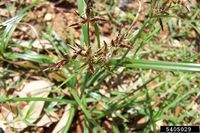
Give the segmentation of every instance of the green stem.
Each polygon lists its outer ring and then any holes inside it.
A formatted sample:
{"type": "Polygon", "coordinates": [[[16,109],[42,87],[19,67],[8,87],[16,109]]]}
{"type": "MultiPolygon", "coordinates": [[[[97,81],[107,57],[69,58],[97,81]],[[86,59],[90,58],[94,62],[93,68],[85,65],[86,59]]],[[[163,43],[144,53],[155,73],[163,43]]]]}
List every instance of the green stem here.
{"type": "Polygon", "coordinates": [[[89,51],[91,49],[90,40],[90,29],[89,31],[90,26],[89,22],[90,18],[88,18],[87,23],[87,29],[88,37],[88,41],[89,51]]]}
{"type": "Polygon", "coordinates": [[[70,105],[71,109],[70,107],[69,113],[69,117],[65,126],[64,131],[63,129],[62,133],[67,133],[68,132],[70,128],[74,117],[76,112],[77,111],[73,105],[70,105]]]}
{"type": "Polygon", "coordinates": [[[71,100],[63,99],[53,98],[49,98],[35,97],[22,97],[20,98],[2,98],[0,99],[0,103],[8,102],[12,102],[27,101],[27,102],[34,101],[39,101],[52,102],[56,102],[65,103],[69,104],[76,105],[76,102],[71,100]]]}

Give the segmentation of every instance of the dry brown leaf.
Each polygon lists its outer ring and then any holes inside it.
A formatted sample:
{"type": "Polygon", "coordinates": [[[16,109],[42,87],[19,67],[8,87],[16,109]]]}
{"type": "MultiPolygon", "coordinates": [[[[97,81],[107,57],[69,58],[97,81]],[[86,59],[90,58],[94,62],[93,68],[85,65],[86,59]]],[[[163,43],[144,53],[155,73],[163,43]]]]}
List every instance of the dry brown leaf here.
{"type": "Polygon", "coordinates": [[[183,107],[181,106],[176,106],[175,111],[175,116],[178,117],[183,109],[183,107]]]}
{"type": "Polygon", "coordinates": [[[0,117],[0,127],[5,131],[7,127],[6,125],[6,121],[10,119],[11,120],[13,120],[13,115],[11,111],[10,113],[10,110],[5,107],[2,105],[1,104],[0,112],[1,110],[0,117]]]}
{"type": "MultiPolygon", "coordinates": [[[[37,119],[39,119],[44,106],[45,101],[41,101],[37,102],[33,101],[34,102],[29,102],[21,111],[21,117],[19,116],[15,119],[14,120],[14,121],[9,123],[9,126],[15,128],[19,130],[21,130],[25,128],[30,124],[34,123],[37,119]]],[[[51,84],[52,85],[49,81],[45,80],[39,80],[35,81],[32,81],[28,83],[25,84],[21,92],[18,93],[19,97],[42,97],[44,98],[48,96],[50,92],[51,88],[51,84]]]]}
{"type": "Polygon", "coordinates": [[[172,40],[171,46],[173,46],[175,48],[181,48],[182,46],[179,40],[173,39],[175,40],[172,40]]]}
{"type": "MultiPolygon", "coordinates": [[[[32,44],[33,49],[34,48],[41,49],[48,49],[53,48],[53,47],[49,41],[47,40],[37,40],[39,39],[35,40],[32,44]]],[[[25,40],[14,39],[12,40],[20,44],[21,46],[29,48],[30,46],[30,42],[25,40]]]]}
{"type": "Polygon", "coordinates": [[[61,129],[65,126],[67,122],[69,117],[69,113],[71,106],[72,105],[68,105],[65,107],[65,111],[63,115],[62,116],[62,117],[54,129],[52,133],[56,133],[60,132],[61,129]]]}
{"type": "Polygon", "coordinates": [[[47,13],[44,17],[44,21],[51,21],[53,18],[53,14],[49,13],[47,13]]]}
{"type": "Polygon", "coordinates": [[[0,16],[7,17],[9,17],[9,13],[7,9],[1,9],[0,7],[0,16]]]}
{"type": "Polygon", "coordinates": [[[5,5],[5,1],[0,1],[0,6],[5,5]]]}
{"type": "Polygon", "coordinates": [[[28,83],[25,84],[21,92],[20,92],[17,94],[21,97],[25,97],[29,96],[34,97],[47,97],[50,91],[52,84],[47,80],[38,80],[36,81],[32,81],[28,83]]]}
{"type": "Polygon", "coordinates": [[[37,122],[36,126],[39,126],[37,127],[42,126],[47,126],[47,127],[54,122],[58,121],[59,119],[58,115],[54,112],[48,112],[48,114],[44,114],[42,118],[37,122]]]}
{"type": "Polygon", "coordinates": [[[52,72],[48,74],[48,77],[52,80],[56,80],[58,82],[64,81],[65,79],[63,75],[61,74],[63,73],[56,72],[52,72]]]}
{"type": "Polygon", "coordinates": [[[156,126],[158,130],[161,126],[167,126],[167,125],[164,120],[159,120],[156,122],[156,126]]]}
{"type": "Polygon", "coordinates": [[[111,121],[105,120],[102,125],[104,127],[105,131],[105,133],[111,133],[113,130],[112,126],[111,121]]]}
{"type": "Polygon", "coordinates": [[[35,40],[32,45],[34,48],[43,49],[48,49],[53,47],[49,41],[47,40],[35,40]]]}
{"type": "MultiPolygon", "coordinates": [[[[0,86],[0,97],[4,96],[5,94],[5,89],[0,86]]],[[[1,67],[0,70],[1,72],[1,67]]]]}

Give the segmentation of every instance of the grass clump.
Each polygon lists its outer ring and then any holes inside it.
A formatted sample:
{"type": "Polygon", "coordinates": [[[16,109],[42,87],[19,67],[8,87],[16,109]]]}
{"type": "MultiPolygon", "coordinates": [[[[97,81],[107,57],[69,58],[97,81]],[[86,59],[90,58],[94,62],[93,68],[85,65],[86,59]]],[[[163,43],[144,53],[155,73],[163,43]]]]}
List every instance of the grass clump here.
{"type": "MultiPolygon", "coordinates": [[[[114,15],[114,10],[117,4],[114,0],[110,3],[102,2],[98,8],[97,1],[87,0],[77,0],[76,2],[78,9],[75,13],[79,20],[69,25],[71,31],[65,40],[56,33],[54,28],[46,26],[40,34],[36,33],[35,38],[29,38],[28,47],[21,46],[13,35],[19,26],[24,24],[36,32],[35,27],[24,21],[30,17],[25,14],[39,5],[39,3],[34,3],[19,12],[13,17],[1,23],[0,61],[1,61],[0,69],[2,68],[0,87],[3,95],[0,101],[3,107],[7,104],[9,109],[14,108],[17,113],[21,115],[20,120],[13,118],[11,122],[22,121],[26,124],[23,129],[15,128],[15,126],[4,124],[3,130],[24,131],[38,131],[39,127],[37,122],[46,114],[50,115],[53,112],[57,114],[61,112],[59,118],[66,117],[64,122],[60,120],[50,122],[49,128],[57,131],[56,124],[62,125],[59,131],[66,132],[157,132],[160,125],[199,125],[199,81],[199,75],[200,67],[198,58],[199,54],[195,48],[198,42],[199,28],[198,14],[199,12],[198,5],[193,3],[188,4],[162,0],[158,1],[154,0],[144,3],[137,1],[138,7],[134,15],[127,10],[124,16],[114,15]],[[50,89],[46,97],[41,97],[29,95],[25,97],[19,95],[15,97],[14,92],[23,90],[22,84],[27,85],[27,81],[40,80],[44,78],[51,82],[50,89]],[[21,105],[23,101],[28,103],[35,102],[45,102],[37,121],[28,123],[35,106],[29,107],[29,116],[25,117],[16,103],[21,105]],[[106,23],[113,24],[114,37],[111,37],[109,41],[103,40],[102,33],[102,24],[106,23]],[[73,33],[74,29],[80,30],[80,36],[79,41],[76,40],[73,33]],[[52,47],[46,49],[41,40],[47,40],[52,47]],[[34,48],[33,43],[36,39],[43,48],[34,48]],[[97,10],[100,8],[110,8],[105,12],[97,10]],[[140,20],[143,14],[146,19],[140,20]],[[17,80],[13,79],[17,76],[17,80]],[[14,84],[10,84],[13,80],[14,84]]],[[[44,131],[49,126],[43,125],[42,127],[44,131]]],[[[3,123],[8,123],[8,119],[5,117],[3,123]]]]}

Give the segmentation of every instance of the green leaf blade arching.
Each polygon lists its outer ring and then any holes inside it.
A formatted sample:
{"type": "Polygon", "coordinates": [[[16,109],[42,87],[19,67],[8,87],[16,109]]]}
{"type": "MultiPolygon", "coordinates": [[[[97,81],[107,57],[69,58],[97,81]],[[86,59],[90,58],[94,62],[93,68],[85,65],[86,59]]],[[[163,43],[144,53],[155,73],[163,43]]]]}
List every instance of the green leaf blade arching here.
{"type": "MultiPolygon", "coordinates": [[[[156,70],[173,71],[177,71],[194,72],[200,72],[200,64],[194,63],[179,63],[175,62],[159,61],[154,61],[140,60],[136,60],[126,59],[119,65],[127,68],[134,68],[151,69],[156,70]]],[[[118,60],[113,61],[116,63],[117,61],[118,60]]]]}
{"type": "Polygon", "coordinates": [[[85,1],[83,0],[77,0],[77,3],[79,14],[82,15],[85,13],[86,5],[85,1]]]}

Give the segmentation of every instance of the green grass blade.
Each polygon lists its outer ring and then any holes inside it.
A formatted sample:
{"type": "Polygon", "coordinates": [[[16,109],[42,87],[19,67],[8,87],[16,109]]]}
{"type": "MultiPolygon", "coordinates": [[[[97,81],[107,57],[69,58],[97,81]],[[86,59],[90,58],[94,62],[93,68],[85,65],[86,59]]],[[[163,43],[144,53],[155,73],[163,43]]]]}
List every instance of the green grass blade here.
{"type": "Polygon", "coordinates": [[[84,39],[84,41],[87,47],[88,46],[89,48],[89,35],[88,31],[89,33],[88,26],[87,24],[83,24],[82,26],[82,30],[84,39]]]}
{"type": "Polygon", "coordinates": [[[200,72],[200,64],[194,63],[181,63],[173,62],[159,61],[155,61],[139,60],[129,60],[129,59],[125,61],[121,61],[123,62],[119,65],[123,66],[127,68],[134,68],[151,69],[157,70],[172,71],[181,71],[196,72],[200,72]]]}
{"type": "Polygon", "coordinates": [[[1,35],[0,38],[2,38],[2,40],[0,42],[0,54],[3,54],[5,50],[7,47],[12,35],[16,28],[18,24],[26,15],[27,11],[34,7],[34,6],[38,4],[38,1],[34,2],[25,8],[21,10],[12,18],[11,18],[8,20],[2,23],[0,23],[0,27],[5,27],[4,31],[1,35]]]}
{"type": "Polygon", "coordinates": [[[0,43],[0,54],[3,54],[8,45],[9,42],[11,37],[17,26],[17,25],[22,19],[25,15],[26,14],[21,14],[17,15],[14,17],[0,24],[1,26],[5,27],[4,31],[1,35],[0,37],[2,38],[1,42],[0,43]]]}
{"type": "MultiPolygon", "coordinates": [[[[82,103],[81,100],[74,89],[70,89],[70,91],[72,95],[80,107],[84,113],[86,117],[88,120],[92,120],[92,118],[90,114],[86,108],[82,103]]],[[[94,123],[94,121],[90,121],[93,123],[94,123]]]]}
{"type": "Polygon", "coordinates": [[[101,69],[103,70],[100,70],[97,72],[91,77],[90,78],[86,84],[86,87],[88,87],[94,84],[96,80],[97,81],[100,80],[105,74],[105,69],[101,69]]]}
{"type": "Polygon", "coordinates": [[[5,57],[7,57],[7,58],[12,60],[15,59],[21,59],[30,61],[38,63],[53,63],[52,59],[50,57],[43,55],[37,54],[39,53],[32,52],[21,54],[17,53],[13,53],[10,52],[6,53],[5,52],[5,57]]]}
{"type": "Polygon", "coordinates": [[[85,1],[83,0],[77,0],[77,3],[79,14],[82,15],[85,13],[86,5],[85,1]]]}
{"type": "Polygon", "coordinates": [[[98,48],[102,47],[100,45],[100,35],[99,28],[97,23],[94,23],[95,35],[97,40],[97,44],[98,48]]]}
{"type": "Polygon", "coordinates": [[[72,100],[64,99],[53,98],[49,98],[35,97],[28,97],[14,98],[9,98],[5,97],[0,99],[0,103],[11,102],[28,101],[26,102],[34,101],[38,101],[53,102],[57,102],[69,104],[76,105],[76,102],[72,100]]]}
{"type": "Polygon", "coordinates": [[[91,116],[89,111],[88,111],[86,107],[83,103],[82,101],[77,94],[77,93],[74,89],[70,88],[69,90],[76,101],[77,103],[80,107],[84,113],[87,120],[87,121],[91,122],[94,126],[98,127],[99,130],[102,131],[101,127],[100,127],[93,117],[91,116]]]}
{"type": "Polygon", "coordinates": [[[67,133],[69,130],[72,123],[73,119],[75,115],[76,110],[75,107],[70,105],[69,116],[68,120],[65,126],[62,131],[62,133],[67,133]]]}

